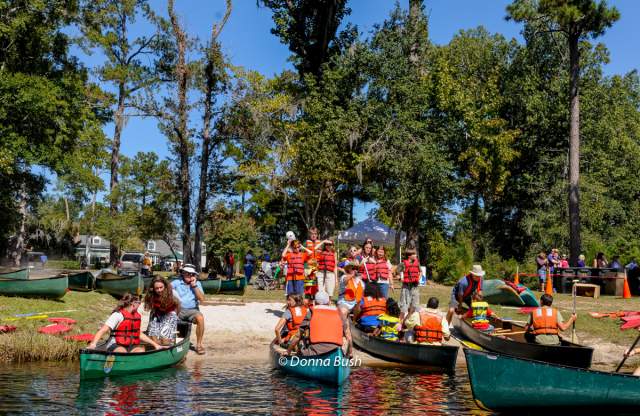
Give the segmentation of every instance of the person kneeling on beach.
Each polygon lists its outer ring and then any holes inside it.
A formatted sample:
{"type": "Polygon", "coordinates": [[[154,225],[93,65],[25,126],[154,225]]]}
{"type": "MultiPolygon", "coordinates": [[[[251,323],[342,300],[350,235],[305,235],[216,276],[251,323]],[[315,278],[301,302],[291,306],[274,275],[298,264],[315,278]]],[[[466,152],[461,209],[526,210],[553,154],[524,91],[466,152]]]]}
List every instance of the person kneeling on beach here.
{"type": "Polygon", "coordinates": [[[566,331],[577,318],[576,314],[572,314],[571,318],[564,324],[562,314],[557,309],[552,307],[553,297],[547,294],[543,294],[540,299],[541,307],[536,309],[530,314],[529,321],[526,327],[525,339],[529,342],[533,342],[538,344],[551,345],[560,345],[559,331],[566,331]]]}
{"type": "Polygon", "coordinates": [[[305,318],[301,324],[298,332],[291,340],[287,349],[287,354],[291,354],[303,339],[303,346],[299,348],[299,354],[303,356],[315,356],[331,352],[338,348],[342,348],[344,344],[343,338],[346,338],[347,344],[347,357],[352,358],[352,340],[348,322],[342,319],[339,312],[335,307],[329,306],[329,295],[325,292],[318,292],[315,297],[315,306],[312,311],[308,311],[305,318]]]}
{"type": "Polygon", "coordinates": [[[304,305],[301,295],[297,294],[287,294],[287,308],[275,327],[275,342],[279,345],[286,346],[291,338],[298,333],[300,325],[306,316],[307,315],[308,307],[304,305]],[[286,332],[283,338],[283,330],[286,323],[286,332]]]}
{"type": "Polygon", "coordinates": [[[140,345],[141,341],[150,344],[156,349],[162,349],[163,347],[140,331],[141,317],[137,310],[141,302],[138,296],[127,293],[122,298],[105,323],[95,335],[87,349],[95,349],[99,341],[105,334],[110,333],[110,337],[106,346],[106,350],[110,352],[132,353],[145,352],[145,347],[140,345]]]}
{"type": "Polygon", "coordinates": [[[177,316],[182,320],[196,324],[196,350],[197,354],[201,355],[205,354],[205,350],[202,344],[205,326],[204,316],[199,310],[198,303],[204,301],[204,292],[201,284],[197,279],[198,274],[193,265],[187,264],[181,268],[181,279],[172,281],[171,285],[181,305],[181,310],[177,316]]]}

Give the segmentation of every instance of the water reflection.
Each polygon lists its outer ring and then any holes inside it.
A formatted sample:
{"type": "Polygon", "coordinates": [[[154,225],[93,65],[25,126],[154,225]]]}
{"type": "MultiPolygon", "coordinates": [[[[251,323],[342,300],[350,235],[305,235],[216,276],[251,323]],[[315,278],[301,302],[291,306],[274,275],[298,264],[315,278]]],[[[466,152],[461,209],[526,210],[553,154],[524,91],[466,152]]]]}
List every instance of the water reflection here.
{"type": "Polygon", "coordinates": [[[0,413],[93,414],[121,415],[144,414],[244,414],[365,415],[404,414],[408,415],[483,414],[472,401],[465,369],[459,367],[456,374],[427,373],[411,367],[362,367],[354,370],[348,382],[341,389],[285,375],[270,368],[269,363],[219,363],[202,360],[188,360],[184,366],[145,374],[89,381],[79,381],[77,365],[50,365],[10,366],[0,369],[0,413]]]}

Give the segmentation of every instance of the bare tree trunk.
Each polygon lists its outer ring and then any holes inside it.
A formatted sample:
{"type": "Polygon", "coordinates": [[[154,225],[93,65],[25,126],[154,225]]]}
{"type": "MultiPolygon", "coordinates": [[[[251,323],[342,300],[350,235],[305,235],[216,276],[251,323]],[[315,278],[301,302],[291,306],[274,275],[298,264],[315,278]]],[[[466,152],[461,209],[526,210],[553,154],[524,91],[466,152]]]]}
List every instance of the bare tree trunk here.
{"type": "Polygon", "coordinates": [[[191,244],[191,230],[190,177],[189,163],[190,161],[190,148],[188,126],[188,116],[187,93],[189,77],[189,70],[186,64],[187,37],[179,22],[174,9],[174,0],[169,0],[168,5],[168,11],[176,40],[177,52],[176,74],[178,90],[178,104],[177,108],[178,118],[178,122],[175,128],[175,132],[178,142],[177,147],[179,155],[179,180],[181,204],[181,220],[183,251],[183,259],[185,264],[193,264],[193,260],[191,244]]]}
{"type": "Polygon", "coordinates": [[[19,193],[19,204],[18,211],[20,215],[20,226],[15,239],[11,252],[11,256],[16,267],[20,267],[22,255],[25,249],[26,231],[27,203],[27,198],[26,185],[22,183],[19,193]]]}
{"type": "MultiPolygon", "coordinates": [[[[114,118],[115,123],[113,140],[112,141],[111,167],[110,188],[111,195],[110,202],[110,213],[112,217],[116,215],[118,210],[116,197],[118,182],[119,153],[121,142],[121,136],[124,125],[124,118],[126,95],[126,87],[124,81],[120,81],[118,87],[118,103],[114,118]]],[[[110,264],[113,265],[117,262],[119,248],[110,243],[110,264]]]]}
{"type": "Polygon", "coordinates": [[[576,265],[581,249],[580,222],[579,189],[580,133],[579,79],[580,75],[580,67],[579,36],[572,33],[569,37],[570,63],[570,121],[569,144],[569,212],[570,228],[569,232],[570,240],[570,264],[576,265]]]}
{"type": "Polygon", "coordinates": [[[402,229],[400,225],[397,225],[396,230],[395,228],[396,233],[394,241],[394,247],[395,255],[394,260],[395,264],[399,264],[401,260],[400,250],[401,248],[401,239],[402,229]]]}

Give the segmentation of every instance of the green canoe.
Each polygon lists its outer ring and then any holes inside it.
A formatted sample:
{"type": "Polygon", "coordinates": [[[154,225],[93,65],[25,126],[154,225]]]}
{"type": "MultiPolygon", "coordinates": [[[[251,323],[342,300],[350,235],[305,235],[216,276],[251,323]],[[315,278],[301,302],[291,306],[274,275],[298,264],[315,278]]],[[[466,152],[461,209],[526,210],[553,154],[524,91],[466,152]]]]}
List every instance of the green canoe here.
{"type": "Polygon", "coordinates": [[[107,270],[102,270],[95,280],[95,290],[102,293],[110,294],[116,297],[122,297],[125,293],[130,293],[139,295],[143,293],[144,284],[142,277],[138,274],[127,276],[119,275],[107,270]]]}
{"type": "Polygon", "coordinates": [[[545,410],[554,414],[574,414],[577,410],[592,414],[610,414],[624,412],[630,414],[640,414],[640,377],[615,373],[576,368],[509,356],[496,353],[465,349],[466,361],[474,399],[481,408],[499,412],[513,412],[517,414],[538,413],[545,410]]]}
{"type": "Polygon", "coordinates": [[[243,295],[246,287],[246,279],[247,278],[243,277],[229,280],[213,279],[199,280],[206,294],[214,294],[237,295],[243,295]]]}
{"type": "Polygon", "coordinates": [[[493,279],[491,280],[484,280],[482,286],[483,299],[490,304],[510,305],[517,306],[525,306],[524,302],[516,290],[505,284],[503,280],[493,279]]]}
{"type": "Polygon", "coordinates": [[[75,291],[84,291],[82,292],[93,291],[95,283],[95,279],[92,273],[88,271],[83,271],[79,272],[73,272],[68,274],[69,284],[69,289],[75,291]]]}
{"type": "Polygon", "coordinates": [[[190,347],[190,325],[178,325],[179,333],[177,343],[165,349],[157,350],[150,346],[146,346],[147,351],[139,353],[117,353],[105,351],[106,343],[98,345],[96,349],[81,349],[80,354],[80,379],[101,378],[107,376],[120,376],[135,373],[152,371],[173,366],[184,360],[190,347]]]}
{"type": "Polygon", "coordinates": [[[58,299],[63,297],[67,291],[68,287],[68,277],[65,275],[58,276],[25,280],[5,279],[0,279],[0,295],[9,296],[29,297],[42,298],[58,299]]]}
{"type": "Polygon", "coordinates": [[[29,271],[28,267],[23,269],[17,269],[5,271],[0,272],[0,279],[8,279],[25,280],[29,279],[29,271]]]}
{"type": "Polygon", "coordinates": [[[282,348],[272,343],[270,347],[272,362],[275,368],[279,368],[285,372],[301,377],[339,386],[343,384],[350,374],[350,360],[343,355],[342,349],[338,347],[334,350],[322,355],[305,357],[297,356],[284,356],[285,350],[282,348]]]}

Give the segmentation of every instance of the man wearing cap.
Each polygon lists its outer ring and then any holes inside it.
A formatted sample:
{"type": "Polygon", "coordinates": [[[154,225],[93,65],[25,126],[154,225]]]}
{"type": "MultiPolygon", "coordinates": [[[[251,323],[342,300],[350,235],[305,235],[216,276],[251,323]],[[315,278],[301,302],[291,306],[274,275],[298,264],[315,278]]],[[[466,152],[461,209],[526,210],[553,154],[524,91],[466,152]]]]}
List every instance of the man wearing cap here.
{"type": "Polygon", "coordinates": [[[464,302],[470,308],[472,303],[473,295],[476,293],[482,294],[482,278],[485,273],[483,270],[481,265],[473,265],[471,271],[465,276],[460,279],[453,288],[450,301],[449,310],[447,314],[447,320],[450,325],[451,323],[453,315],[462,305],[464,302]]]}
{"type": "Polygon", "coordinates": [[[417,309],[419,307],[420,301],[419,282],[421,273],[419,260],[415,249],[410,248],[405,251],[407,259],[402,261],[398,266],[397,273],[403,272],[401,293],[399,305],[401,309],[401,321],[406,315],[410,307],[417,309]]]}
{"type": "Polygon", "coordinates": [[[299,343],[303,337],[306,341],[304,347],[300,348],[299,353],[304,356],[315,356],[328,353],[342,347],[344,343],[344,337],[347,341],[347,356],[351,358],[352,350],[352,341],[348,321],[342,319],[338,310],[334,307],[329,305],[329,295],[325,292],[318,292],[315,296],[315,305],[313,309],[309,309],[304,319],[301,324],[298,332],[291,340],[287,352],[290,354],[299,343]]]}
{"type": "Polygon", "coordinates": [[[181,320],[187,321],[196,324],[196,352],[200,355],[204,354],[205,350],[202,344],[204,331],[204,316],[199,310],[198,306],[200,302],[204,301],[204,292],[201,284],[197,279],[198,274],[193,265],[187,264],[181,268],[181,279],[172,281],[171,285],[177,298],[179,299],[181,307],[178,316],[181,320]]]}

